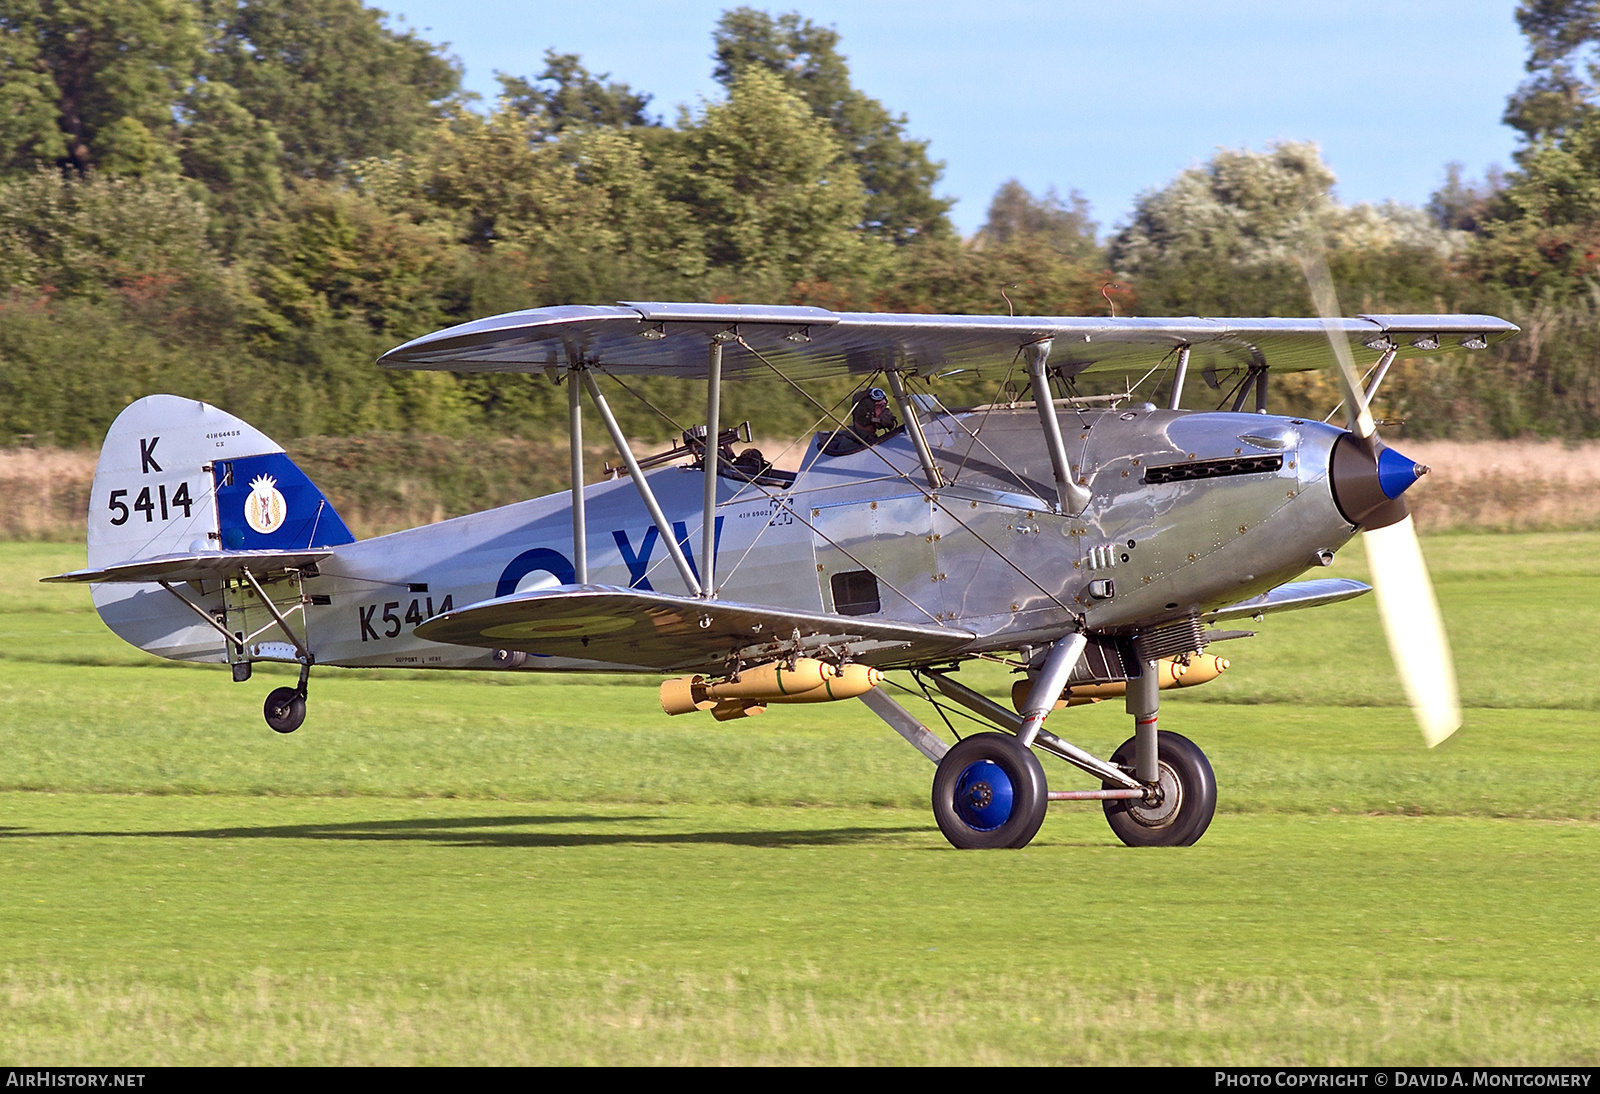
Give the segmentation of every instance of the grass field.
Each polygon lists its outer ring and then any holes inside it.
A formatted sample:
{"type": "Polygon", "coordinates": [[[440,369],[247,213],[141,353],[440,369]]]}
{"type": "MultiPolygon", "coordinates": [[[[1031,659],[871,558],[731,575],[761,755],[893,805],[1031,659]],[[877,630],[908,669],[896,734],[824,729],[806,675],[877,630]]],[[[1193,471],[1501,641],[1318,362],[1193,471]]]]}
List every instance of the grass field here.
{"type": "MultiPolygon", "coordinates": [[[[1426,542],[1461,672],[1467,725],[1429,753],[1404,708],[1369,602],[1269,618],[1260,637],[1217,647],[1235,662],[1228,676],[1166,703],[1162,723],[1200,742],[1218,770],[1220,814],[1193,849],[1123,849],[1093,807],[1058,806],[1024,852],[955,853],[926,811],[932,768],[857,704],[780,710],[741,724],[661,717],[650,683],[329,670],[315,676],[307,726],[281,738],[259,720],[270,672],[237,686],[216,670],[164,665],[120,643],[96,619],[85,591],[37,585],[36,577],[82,564],[81,547],[0,544],[0,1060],[23,1063],[793,1062],[1600,1063],[1600,679],[1588,663],[1600,620],[1600,533],[1435,537],[1426,542]]],[[[1117,703],[1058,714],[1056,732],[1104,753],[1129,734],[1117,703]]],[[[1332,572],[1360,576],[1360,551],[1348,549],[1332,572]]],[[[1068,769],[1047,766],[1054,786],[1084,785],[1068,769]]],[[[1002,674],[963,671],[998,695],[1002,674]]]]}

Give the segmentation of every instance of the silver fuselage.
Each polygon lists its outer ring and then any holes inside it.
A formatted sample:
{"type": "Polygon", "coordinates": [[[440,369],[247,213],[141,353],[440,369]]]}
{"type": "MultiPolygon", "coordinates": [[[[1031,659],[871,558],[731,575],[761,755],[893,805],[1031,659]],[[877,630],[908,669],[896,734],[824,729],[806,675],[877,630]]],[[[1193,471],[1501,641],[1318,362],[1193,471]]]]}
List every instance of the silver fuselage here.
{"type": "MultiPolygon", "coordinates": [[[[864,569],[876,577],[881,603],[877,618],[964,628],[980,636],[967,652],[1008,649],[1054,639],[1080,622],[1092,631],[1126,634],[1251,597],[1295,577],[1356,532],[1335,506],[1328,479],[1331,449],[1343,431],[1321,423],[1256,414],[1127,409],[1058,412],[1072,466],[1093,497],[1084,512],[1067,517],[1050,511],[1057,490],[1035,407],[1023,404],[929,416],[922,425],[946,484],[932,489],[910,440],[902,433],[849,456],[829,457],[811,443],[792,487],[781,488],[725,478],[718,482],[716,596],[731,601],[810,612],[833,611],[834,575],[864,569]],[[1148,471],[1232,459],[1269,463],[1280,456],[1276,469],[1235,471],[1179,481],[1147,482],[1148,471]]],[[[556,658],[498,659],[494,651],[422,641],[411,632],[434,614],[516,591],[560,584],[572,568],[571,494],[565,492],[335,548],[313,577],[268,586],[280,607],[307,602],[295,624],[318,665],[613,672],[634,666],[556,658]]],[[[585,488],[589,583],[687,592],[634,485],[625,477],[585,488]]],[[[227,661],[222,639],[158,586],[95,586],[95,601],[109,627],[132,643],[171,659],[227,661]]],[[[690,558],[701,550],[702,470],[669,465],[648,472],[649,483],[690,558]]],[[[249,635],[271,621],[248,587],[207,583],[190,587],[196,603],[214,614],[226,608],[228,628],[249,635]]],[[[268,629],[248,652],[252,659],[293,661],[296,652],[268,629]]]]}

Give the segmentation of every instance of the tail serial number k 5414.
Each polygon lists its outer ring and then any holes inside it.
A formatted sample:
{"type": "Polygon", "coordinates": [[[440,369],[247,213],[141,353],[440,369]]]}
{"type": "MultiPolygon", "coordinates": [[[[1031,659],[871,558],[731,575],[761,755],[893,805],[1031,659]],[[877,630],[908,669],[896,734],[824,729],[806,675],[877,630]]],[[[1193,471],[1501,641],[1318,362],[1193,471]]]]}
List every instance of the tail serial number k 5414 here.
{"type": "Polygon", "coordinates": [[[1367,406],[1396,358],[1484,348],[1518,329],[1492,316],[1431,315],[1306,319],[1129,319],[843,314],[807,307],[632,303],[535,309],[474,321],[398,346],[381,363],[394,368],[545,373],[568,387],[571,430],[571,491],[358,542],[328,501],[273,441],[241,420],[204,403],[158,394],[129,405],[108,431],[93,484],[86,569],[45,580],[89,582],[100,617],[126,641],[169,659],[230,664],[237,682],[260,660],[299,663],[299,685],[274,689],[264,707],[271,728],[290,733],[302,723],[313,665],[657,674],[666,713],[745,719],[772,704],[859,700],[936,765],[932,806],[941,830],[956,847],[1022,847],[1036,835],[1050,800],[1100,800],[1115,835],[1132,845],[1191,845],[1206,831],[1217,801],[1211,766],[1195,743],[1157,727],[1160,689],[1213,679],[1228,663],[1202,650],[1232,633],[1211,625],[1342,600],[1369,590],[1352,580],[1293,580],[1362,532],[1396,663],[1430,745],[1459,724],[1452,665],[1403,494],[1425,470],[1381,443],[1367,406]],[[819,430],[783,471],[720,425],[721,383],[759,375],[789,380],[796,400],[812,398],[797,381],[832,375],[859,379],[855,400],[835,418],[818,404],[819,430]],[[706,420],[668,453],[637,457],[595,380],[655,375],[706,384],[706,420]],[[1266,413],[1274,373],[1332,367],[1345,393],[1347,428],[1266,413]],[[1044,727],[1056,709],[1112,697],[1124,698],[1134,733],[1110,758],[1097,758],[1044,727]],[[881,688],[885,670],[900,670],[995,728],[947,745],[881,688]],[[1010,364],[1022,393],[1013,403],[947,409],[929,388],[941,371],[1010,364]],[[584,487],[581,408],[587,395],[610,435],[627,474],[584,487]],[[1078,376],[1109,371],[1152,376],[1160,403],[1076,397],[1078,376]],[[1019,675],[1009,707],[960,682],[958,668],[977,656],[1007,660],[1019,675]],[[1088,772],[1098,788],[1049,791],[1039,752],[1088,772]],[[1186,409],[1185,390],[1226,392],[1219,410],[1186,409]]]}

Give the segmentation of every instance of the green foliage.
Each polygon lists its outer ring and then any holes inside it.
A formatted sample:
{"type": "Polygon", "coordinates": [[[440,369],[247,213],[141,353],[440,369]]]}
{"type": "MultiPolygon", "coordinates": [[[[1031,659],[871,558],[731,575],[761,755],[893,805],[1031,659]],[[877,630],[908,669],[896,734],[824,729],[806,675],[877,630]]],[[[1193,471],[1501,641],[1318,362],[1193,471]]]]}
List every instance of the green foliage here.
{"type": "MultiPolygon", "coordinates": [[[[469,108],[454,58],[356,0],[0,0],[0,395],[0,443],[18,435],[93,442],[124,399],[162,389],[211,399],[281,436],[380,431],[543,436],[565,416],[561,392],[542,377],[384,373],[373,360],[397,342],[452,322],[527,307],[637,299],[708,299],[815,304],[842,310],[1062,314],[1176,314],[1303,314],[1309,305],[1293,255],[1321,236],[1347,312],[1481,310],[1510,314],[1530,331],[1483,360],[1395,370],[1386,397],[1417,433],[1487,432],[1595,436],[1600,349],[1590,334],[1600,241],[1600,126],[1592,109],[1597,33],[1592,3],[1529,0],[1520,7],[1534,74],[1512,105],[1527,118],[1565,102],[1555,121],[1529,122],[1519,171],[1469,184],[1454,165],[1428,208],[1341,204],[1314,144],[1225,151],[1145,195],[1103,252],[1087,204],[1075,191],[1032,194],[1014,179],[995,192],[984,228],[969,242],[955,238],[925,143],[907,138],[907,120],[854,87],[838,33],[801,16],[741,7],[725,11],[713,30],[714,74],[727,93],[665,123],[647,113],[651,97],[552,48],[536,76],[499,75],[504,95],[491,109],[469,108]]],[[[807,428],[821,412],[772,383],[731,385],[730,407],[766,435],[807,428]]],[[[662,440],[699,415],[683,385],[638,385],[673,422],[644,411],[628,424],[637,435],[662,440]]],[[[1322,415],[1334,394],[1315,375],[1274,383],[1274,407],[1322,415]]],[[[945,386],[949,402],[991,397],[993,380],[972,375],[945,386]]],[[[824,404],[845,394],[820,384],[824,404]]]]}
{"type": "Polygon", "coordinates": [[[645,112],[652,96],[634,91],[625,83],[609,82],[610,73],[592,74],[582,64],[578,54],[560,54],[553,49],[546,49],[545,68],[533,81],[497,72],[496,77],[511,108],[529,120],[540,133],[553,136],[575,127],[609,127],[622,128],[660,124],[645,112]]]}
{"type": "Polygon", "coordinates": [[[1450,261],[1463,245],[1465,237],[1438,229],[1421,210],[1395,204],[1342,206],[1333,196],[1334,177],[1314,144],[1279,142],[1263,153],[1221,149],[1207,164],[1184,171],[1166,187],[1141,194],[1129,223],[1110,243],[1112,265],[1135,281],[1142,310],[1149,314],[1256,315],[1306,314],[1311,304],[1295,256],[1318,243],[1326,246],[1340,294],[1352,311],[1432,310],[1432,300],[1450,284],[1450,261]]]}
{"type": "Polygon", "coordinates": [[[1430,198],[1426,210],[1438,228],[1476,233],[1487,218],[1490,204],[1504,189],[1505,176],[1498,166],[1490,166],[1483,180],[1465,181],[1463,164],[1453,161],[1446,165],[1446,181],[1430,198]]]}
{"type": "Polygon", "coordinates": [[[440,320],[433,283],[447,278],[431,235],[408,222],[397,223],[343,191],[312,187],[271,228],[268,251],[279,258],[268,277],[225,266],[207,240],[208,211],[178,179],[72,178],[44,170],[0,184],[0,328],[0,438],[28,435],[66,445],[96,443],[121,406],[155,390],[214,401],[277,435],[404,428],[459,432],[464,401],[450,377],[387,373],[374,360],[404,333],[430,328],[440,320]]]}
{"type": "Polygon", "coordinates": [[[879,291],[873,302],[882,309],[921,312],[947,311],[970,314],[1105,315],[1108,307],[1099,290],[1111,277],[1102,267],[1061,252],[1046,236],[1019,236],[1005,243],[988,243],[976,249],[952,241],[928,240],[906,248],[893,270],[896,280],[879,291]]]}
{"type": "Polygon", "coordinates": [[[224,277],[223,266],[208,243],[209,214],[187,186],[172,178],[133,179],[98,176],[76,179],[45,168],[0,183],[0,290],[32,289],[48,294],[102,299],[118,290],[206,292],[206,284],[224,277]]]}
{"type": "Polygon", "coordinates": [[[57,121],[59,92],[46,61],[47,40],[42,31],[43,12],[36,0],[7,0],[0,4],[0,170],[24,169],[42,162],[56,162],[66,156],[66,139],[57,121]]]}
{"type": "Polygon", "coordinates": [[[710,264],[777,274],[789,281],[828,276],[860,265],[867,244],[855,230],[865,204],[855,165],[826,124],[814,118],[803,102],[787,92],[778,77],[753,67],[732,85],[727,102],[706,104],[700,115],[681,124],[683,147],[675,190],[694,213],[706,233],[707,255],[710,264]]]}
{"type": "Polygon", "coordinates": [[[1502,121],[1520,131],[1530,146],[1548,138],[1560,138],[1594,112],[1600,92],[1600,10],[1592,0],[1520,0],[1516,12],[1517,23],[1530,44],[1526,69],[1530,75],[1509,98],[1502,121]]]}
{"type": "Polygon", "coordinates": [[[71,3],[46,3],[39,0],[6,0],[0,14],[0,31],[9,41],[5,52],[34,71],[14,94],[25,112],[14,122],[0,160],[14,167],[29,167],[50,153],[54,162],[84,172],[95,168],[111,175],[174,174],[178,168],[174,109],[184,100],[203,61],[204,39],[197,7],[186,0],[75,0],[71,3]],[[50,101],[59,133],[56,141],[46,140],[45,101],[50,101]]]}
{"type": "Polygon", "coordinates": [[[314,182],[299,185],[274,222],[265,228],[253,280],[280,322],[278,330],[311,329],[333,320],[360,319],[377,334],[401,341],[435,329],[445,321],[443,303],[453,295],[457,273],[450,239],[433,225],[417,225],[407,218],[387,212],[348,189],[314,182]]]}
{"type": "Polygon", "coordinates": [[[458,90],[459,69],[433,46],[383,26],[383,14],[354,0],[77,0],[73,3],[3,0],[0,11],[0,172],[20,173],[41,164],[111,176],[186,177],[199,182],[218,219],[211,232],[230,250],[243,244],[249,219],[271,210],[281,199],[281,173],[328,177],[354,159],[410,145],[439,117],[439,104],[458,90]]]}
{"type": "Polygon", "coordinates": [[[0,183],[0,362],[0,439],[29,434],[63,445],[95,443],[124,404],[155,390],[170,391],[263,410],[248,381],[250,362],[240,334],[253,319],[256,304],[247,284],[218,258],[206,236],[211,223],[206,207],[183,182],[170,178],[78,178],[45,168],[0,183]]]}
{"type": "Polygon", "coordinates": [[[1583,292],[1600,270],[1600,113],[1588,115],[1559,138],[1545,139],[1523,150],[1520,170],[1510,173],[1505,187],[1489,205],[1472,257],[1475,272],[1485,281],[1507,287],[1520,295],[1562,300],[1583,292]]]}
{"type": "Polygon", "coordinates": [[[1482,283],[1507,289],[1523,301],[1536,299],[1556,304],[1586,296],[1600,269],[1600,116],[1600,8],[1579,0],[1523,0],[1516,15],[1529,44],[1528,71],[1533,75],[1510,99],[1505,120],[1522,131],[1526,142],[1516,155],[1520,168],[1504,178],[1504,185],[1486,196],[1472,223],[1477,235],[1471,255],[1471,274],[1482,283]]]}
{"type": "Polygon", "coordinates": [[[724,12],[714,32],[715,78],[731,90],[751,68],[774,73],[820,117],[827,121],[852,155],[867,195],[861,224],[874,234],[901,244],[919,236],[948,236],[953,233],[947,215],[952,202],[932,195],[944,165],[927,157],[927,142],[906,138],[907,117],[895,114],[851,85],[846,59],[838,52],[839,35],[834,29],[819,27],[795,11],[776,17],[746,6],[724,12]]]}
{"type": "Polygon", "coordinates": [[[1014,177],[1002,184],[991,200],[986,220],[975,243],[980,246],[992,243],[1007,244],[1032,238],[1067,256],[1094,263],[1101,261],[1096,238],[1097,225],[1090,217],[1088,201],[1075,189],[1064,203],[1052,185],[1042,197],[1035,197],[1014,177]]]}
{"type": "Polygon", "coordinates": [[[385,25],[383,12],[354,0],[200,0],[208,25],[215,28],[206,67],[207,78],[233,87],[244,110],[273,127],[281,141],[286,170],[301,177],[333,178],[355,161],[407,149],[425,139],[460,86],[460,64],[410,31],[396,32],[385,25]]]}
{"type": "Polygon", "coordinates": [[[272,123],[251,113],[241,104],[238,92],[224,82],[197,83],[184,106],[185,125],[180,136],[179,156],[184,176],[198,183],[213,213],[212,234],[229,253],[239,250],[250,233],[255,219],[270,214],[283,200],[282,160],[283,146],[272,123]]]}
{"type": "Polygon", "coordinates": [[[130,402],[156,390],[205,399],[250,416],[267,429],[282,423],[277,393],[265,386],[237,341],[229,341],[225,305],[210,316],[173,307],[173,299],[152,300],[131,292],[103,299],[14,296],[0,304],[0,440],[11,444],[18,435],[31,435],[41,443],[75,446],[98,445],[110,421],[130,402]],[[187,322],[201,329],[194,333],[173,331],[187,322]]]}

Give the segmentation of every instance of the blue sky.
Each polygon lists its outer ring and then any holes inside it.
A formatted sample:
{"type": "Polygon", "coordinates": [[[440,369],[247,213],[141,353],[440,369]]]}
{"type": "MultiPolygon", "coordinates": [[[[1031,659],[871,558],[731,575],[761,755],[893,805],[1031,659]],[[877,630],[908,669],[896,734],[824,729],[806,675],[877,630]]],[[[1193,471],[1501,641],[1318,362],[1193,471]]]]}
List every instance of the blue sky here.
{"type": "MultiPolygon", "coordinates": [[[[1113,0],[1040,3],[1017,0],[890,2],[797,1],[763,6],[774,13],[795,10],[840,32],[856,86],[909,117],[909,133],[931,141],[931,155],[947,162],[940,193],[959,199],[952,215],[964,233],[979,227],[994,189],[1013,176],[1038,193],[1047,186],[1084,191],[1104,232],[1125,218],[1138,192],[1161,185],[1220,146],[1260,148],[1277,139],[1315,140],[1339,178],[1343,200],[1425,202],[1453,159],[1477,176],[1491,163],[1509,164],[1515,134],[1498,122],[1507,96],[1522,78],[1524,46],[1513,19],[1514,0],[1278,0],[1113,0]]],[[[477,0],[380,0],[379,4],[433,41],[447,41],[465,65],[467,87],[492,99],[495,70],[533,76],[547,47],[581,54],[587,66],[654,95],[652,109],[673,119],[678,105],[716,97],[720,89],[710,77],[710,30],[729,2],[601,0],[567,4],[477,0]]]]}

